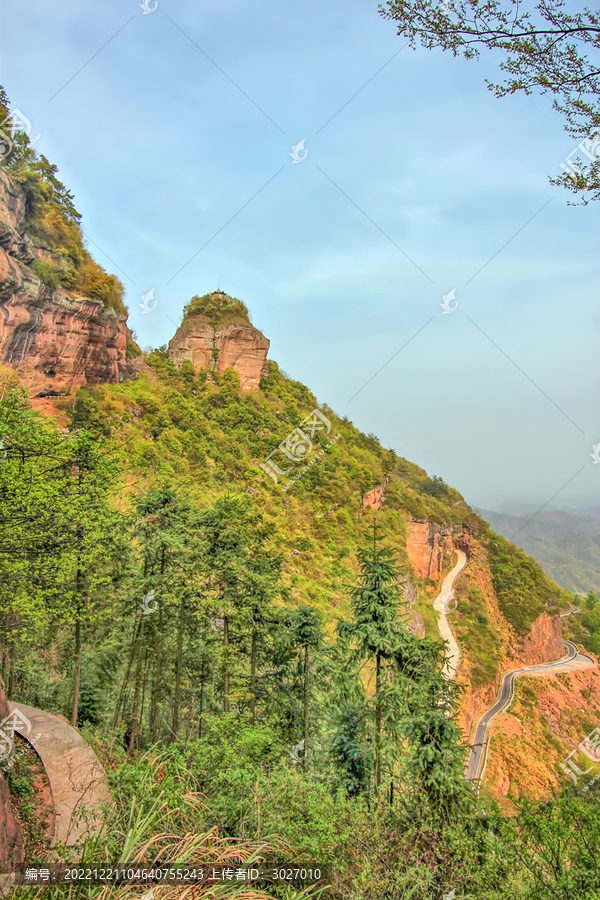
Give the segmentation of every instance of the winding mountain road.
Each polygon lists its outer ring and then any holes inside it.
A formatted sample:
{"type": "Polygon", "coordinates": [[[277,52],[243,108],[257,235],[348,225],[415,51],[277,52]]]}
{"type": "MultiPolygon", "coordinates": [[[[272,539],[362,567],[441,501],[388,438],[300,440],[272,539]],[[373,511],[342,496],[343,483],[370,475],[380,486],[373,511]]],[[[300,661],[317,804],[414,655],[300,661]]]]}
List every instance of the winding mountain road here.
{"type": "Polygon", "coordinates": [[[486,754],[488,727],[494,716],[510,707],[514,696],[514,682],[518,676],[532,674],[539,674],[561,670],[568,670],[595,665],[594,661],[579,653],[576,645],[569,641],[564,641],[567,652],[566,656],[558,660],[533,666],[516,669],[505,674],[502,681],[499,698],[480,718],[476,728],[473,745],[465,773],[466,780],[474,780],[478,778],[482,760],[486,754]]]}
{"type": "MultiPolygon", "coordinates": [[[[590,658],[579,653],[575,644],[565,640],[566,655],[558,660],[533,666],[515,669],[506,673],[503,678],[498,699],[480,718],[477,724],[473,744],[465,773],[466,780],[475,780],[484,775],[487,756],[489,724],[497,714],[509,708],[514,696],[514,683],[518,676],[576,669],[596,665],[590,658]]],[[[460,650],[447,618],[446,612],[447,604],[452,592],[454,581],[467,562],[466,554],[457,548],[457,563],[443,580],[441,589],[433,604],[435,610],[438,614],[438,625],[440,636],[450,645],[443,671],[445,679],[455,680],[460,662],[460,650]]],[[[579,606],[560,614],[561,618],[579,612],[579,606]]]]}
{"type": "Polygon", "coordinates": [[[446,661],[443,672],[445,678],[449,680],[455,680],[460,660],[460,652],[458,644],[450,627],[446,614],[446,604],[451,593],[455,579],[466,564],[467,560],[466,554],[461,550],[457,548],[457,562],[443,580],[440,592],[434,601],[433,607],[438,614],[438,627],[440,635],[449,645],[449,653],[446,657],[446,661]]]}
{"type": "Polygon", "coordinates": [[[560,617],[566,617],[580,611],[580,607],[572,607],[571,609],[565,612],[560,613],[560,617]]]}

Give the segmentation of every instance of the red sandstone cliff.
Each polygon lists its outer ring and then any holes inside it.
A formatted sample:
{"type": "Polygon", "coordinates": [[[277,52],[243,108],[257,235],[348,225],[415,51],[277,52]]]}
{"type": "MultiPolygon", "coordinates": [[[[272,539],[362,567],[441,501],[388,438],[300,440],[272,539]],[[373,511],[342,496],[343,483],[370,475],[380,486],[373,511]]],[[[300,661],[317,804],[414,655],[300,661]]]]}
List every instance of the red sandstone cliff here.
{"type": "MultiPolygon", "coordinates": [[[[54,290],[35,274],[31,264],[48,261],[50,253],[34,245],[26,233],[26,201],[24,191],[0,170],[0,360],[14,368],[32,397],[72,392],[82,386],[133,379],[144,363],[140,360],[129,362],[126,357],[127,333],[126,316],[105,307],[100,300],[75,295],[61,288],[54,290]]],[[[265,375],[269,341],[247,322],[234,321],[212,327],[203,316],[194,316],[183,323],[170,343],[170,355],[176,366],[189,358],[196,372],[203,368],[211,368],[221,375],[230,366],[239,374],[242,391],[258,390],[261,378],[265,375]]]]}
{"type": "Polygon", "coordinates": [[[409,559],[414,566],[418,577],[437,579],[441,573],[444,563],[444,553],[446,553],[448,562],[453,549],[452,537],[450,529],[441,527],[431,522],[412,521],[407,523],[407,554],[409,559]]]}
{"type": "Polygon", "coordinates": [[[259,331],[246,322],[231,322],[212,327],[205,317],[198,315],[184,321],[169,344],[169,357],[178,368],[187,359],[191,361],[196,375],[201,369],[214,369],[219,375],[223,374],[226,368],[231,367],[239,374],[241,390],[246,392],[258,390],[261,378],[267,374],[267,354],[270,344],[269,340],[259,331]]]}
{"type": "Polygon", "coordinates": [[[116,382],[135,377],[135,372],[126,359],[126,317],[104,307],[101,301],[84,297],[73,297],[62,290],[53,290],[29,268],[36,258],[42,258],[43,254],[33,246],[25,231],[25,201],[23,192],[0,171],[0,360],[16,369],[22,381],[32,395],[73,390],[85,384],[116,382]]]}
{"type": "Polygon", "coordinates": [[[358,512],[358,516],[362,516],[366,508],[369,507],[375,510],[379,510],[385,501],[385,492],[388,485],[390,476],[386,475],[383,483],[375,486],[372,490],[368,492],[363,496],[362,505],[358,512]]]}
{"type": "Polygon", "coordinates": [[[525,666],[535,665],[559,659],[566,654],[562,630],[562,620],[558,614],[552,615],[544,612],[533,622],[529,633],[521,643],[515,647],[515,658],[525,666]]]}

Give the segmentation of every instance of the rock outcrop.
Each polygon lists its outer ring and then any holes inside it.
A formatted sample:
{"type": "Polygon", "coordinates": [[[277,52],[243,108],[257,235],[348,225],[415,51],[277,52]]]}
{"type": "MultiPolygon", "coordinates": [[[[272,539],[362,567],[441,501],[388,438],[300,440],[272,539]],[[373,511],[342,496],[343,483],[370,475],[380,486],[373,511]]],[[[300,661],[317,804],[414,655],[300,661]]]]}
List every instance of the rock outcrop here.
{"type": "Polygon", "coordinates": [[[30,266],[41,254],[32,244],[25,231],[25,199],[22,191],[11,183],[5,174],[0,171],[0,360],[16,369],[22,381],[32,396],[72,391],[84,385],[105,382],[119,382],[136,376],[126,357],[127,330],[125,316],[105,307],[101,301],[85,297],[74,297],[62,290],[54,290],[36,275],[30,266]]]}
{"type": "Polygon", "coordinates": [[[515,657],[525,666],[535,665],[560,659],[565,654],[565,650],[562,631],[562,620],[559,615],[550,615],[544,612],[533,622],[529,633],[515,649],[515,657]]]}
{"type": "Polygon", "coordinates": [[[385,492],[389,483],[390,474],[386,475],[383,483],[375,486],[372,490],[366,493],[363,497],[362,502],[362,506],[359,510],[358,515],[362,516],[367,507],[377,510],[380,509],[385,501],[385,492]]]}
{"type": "Polygon", "coordinates": [[[447,553],[447,561],[449,561],[453,548],[451,528],[443,528],[433,523],[424,521],[413,521],[407,523],[407,554],[409,559],[414,566],[418,577],[436,579],[441,575],[444,562],[444,553],[447,553]]]}
{"type": "Polygon", "coordinates": [[[241,390],[246,392],[259,390],[260,379],[267,374],[267,353],[271,342],[261,333],[247,322],[231,322],[214,326],[210,325],[204,316],[193,316],[183,322],[169,344],[169,356],[178,369],[186,359],[190,361],[196,374],[203,369],[214,370],[221,376],[229,366],[239,374],[241,390]]]}
{"type": "MultiPolygon", "coordinates": [[[[23,850],[23,837],[21,827],[15,815],[10,798],[7,781],[0,768],[0,873],[6,874],[22,864],[24,859],[23,850]]],[[[4,685],[0,677],[0,722],[4,721],[9,715],[9,707],[4,691],[4,685]]],[[[0,749],[6,745],[0,742],[0,749]]]]}
{"type": "Polygon", "coordinates": [[[469,556],[474,537],[474,531],[473,526],[463,522],[461,534],[454,538],[455,545],[464,551],[469,556]]]}

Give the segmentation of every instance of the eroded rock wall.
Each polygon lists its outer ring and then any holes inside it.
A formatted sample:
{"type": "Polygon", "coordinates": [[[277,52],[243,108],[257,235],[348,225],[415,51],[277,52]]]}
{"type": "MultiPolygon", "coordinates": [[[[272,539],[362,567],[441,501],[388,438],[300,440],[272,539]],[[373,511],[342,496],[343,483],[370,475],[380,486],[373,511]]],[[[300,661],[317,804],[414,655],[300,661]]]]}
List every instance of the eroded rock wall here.
{"type": "Polygon", "coordinates": [[[444,552],[450,557],[453,549],[452,535],[450,529],[441,527],[431,522],[412,521],[407,523],[407,554],[409,559],[414,566],[418,577],[437,579],[442,571],[444,560],[444,552]]]}
{"type": "Polygon", "coordinates": [[[84,297],[73,297],[61,290],[54,291],[33,272],[31,263],[42,254],[33,246],[26,233],[24,222],[25,203],[23,193],[9,181],[5,173],[0,172],[0,361],[7,363],[17,370],[24,386],[28,388],[31,396],[57,392],[69,392],[87,384],[119,382],[136,376],[126,357],[126,317],[104,307],[101,301],[84,297]]]}
{"type": "Polygon", "coordinates": [[[232,322],[212,327],[203,316],[196,316],[183,322],[169,344],[169,356],[178,369],[186,359],[191,361],[195,374],[204,369],[213,369],[221,376],[229,366],[239,374],[241,390],[246,392],[259,390],[260,379],[267,374],[267,355],[270,343],[264,335],[250,324],[242,322],[232,322]]]}
{"type": "Polygon", "coordinates": [[[367,508],[371,508],[374,510],[379,510],[385,501],[385,492],[389,483],[389,475],[387,475],[382,484],[377,485],[363,496],[362,505],[361,509],[359,509],[359,516],[362,516],[364,512],[367,508]]]}
{"type": "Polygon", "coordinates": [[[553,615],[543,612],[532,624],[529,634],[525,638],[515,649],[515,658],[525,666],[535,665],[560,659],[566,653],[562,633],[562,620],[559,615],[553,615]]]}

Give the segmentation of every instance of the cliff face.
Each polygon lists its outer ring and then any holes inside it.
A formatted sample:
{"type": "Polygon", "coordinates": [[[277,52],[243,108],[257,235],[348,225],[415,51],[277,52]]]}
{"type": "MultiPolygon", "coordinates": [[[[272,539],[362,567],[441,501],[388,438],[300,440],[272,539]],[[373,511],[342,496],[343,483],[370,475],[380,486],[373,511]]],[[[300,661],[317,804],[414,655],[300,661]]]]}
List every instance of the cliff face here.
{"type": "MultiPolygon", "coordinates": [[[[0,873],[7,873],[23,862],[23,840],[22,831],[11,804],[7,781],[0,769],[0,873]]],[[[4,693],[2,680],[0,677],[0,723],[9,715],[9,707],[4,693]]],[[[5,745],[0,743],[0,748],[5,745]]]]}
{"type": "Polygon", "coordinates": [[[241,390],[246,392],[258,390],[261,378],[267,374],[267,354],[270,343],[264,335],[248,323],[232,322],[212,327],[204,316],[195,316],[182,323],[169,345],[169,355],[174,364],[179,368],[185,359],[190,360],[196,375],[202,369],[213,369],[221,376],[229,366],[239,374],[241,390]]]}
{"type": "Polygon", "coordinates": [[[566,654],[562,631],[562,620],[559,615],[550,615],[544,612],[533,622],[530,632],[515,650],[515,657],[526,666],[535,665],[559,659],[566,654]]]}
{"type": "Polygon", "coordinates": [[[85,384],[122,381],[136,376],[126,357],[126,317],[104,307],[101,301],[83,297],[72,297],[62,290],[53,290],[34,273],[30,265],[44,255],[33,246],[25,231],[25,202],[23,193],[0,171],[0,360],[14,367],[32,396],[73,390],[85,384]]]}
{"type": "Polygon", "coordinates": [[[364,512],[368,507],[374,510],[379,510],[385,501],[385,492],[389,482],[389,475],[387,475],[383,483],[375,486],[372,490],[366,493],[363,497],[362,506],[358,511],[358,515],[362,516],[364,512]]]}
{"type": "Polygon", "coordinates": [[[437,579],[441,573],[444,563],[444,552],[447,556],[446,561],[449,561],[453,548],[452,537],[449,529],[443,529],[431,522],[423,522],[413,521],[407,523],[407,553],[409,560],[413,563],[418,577],[437,579]]]}

